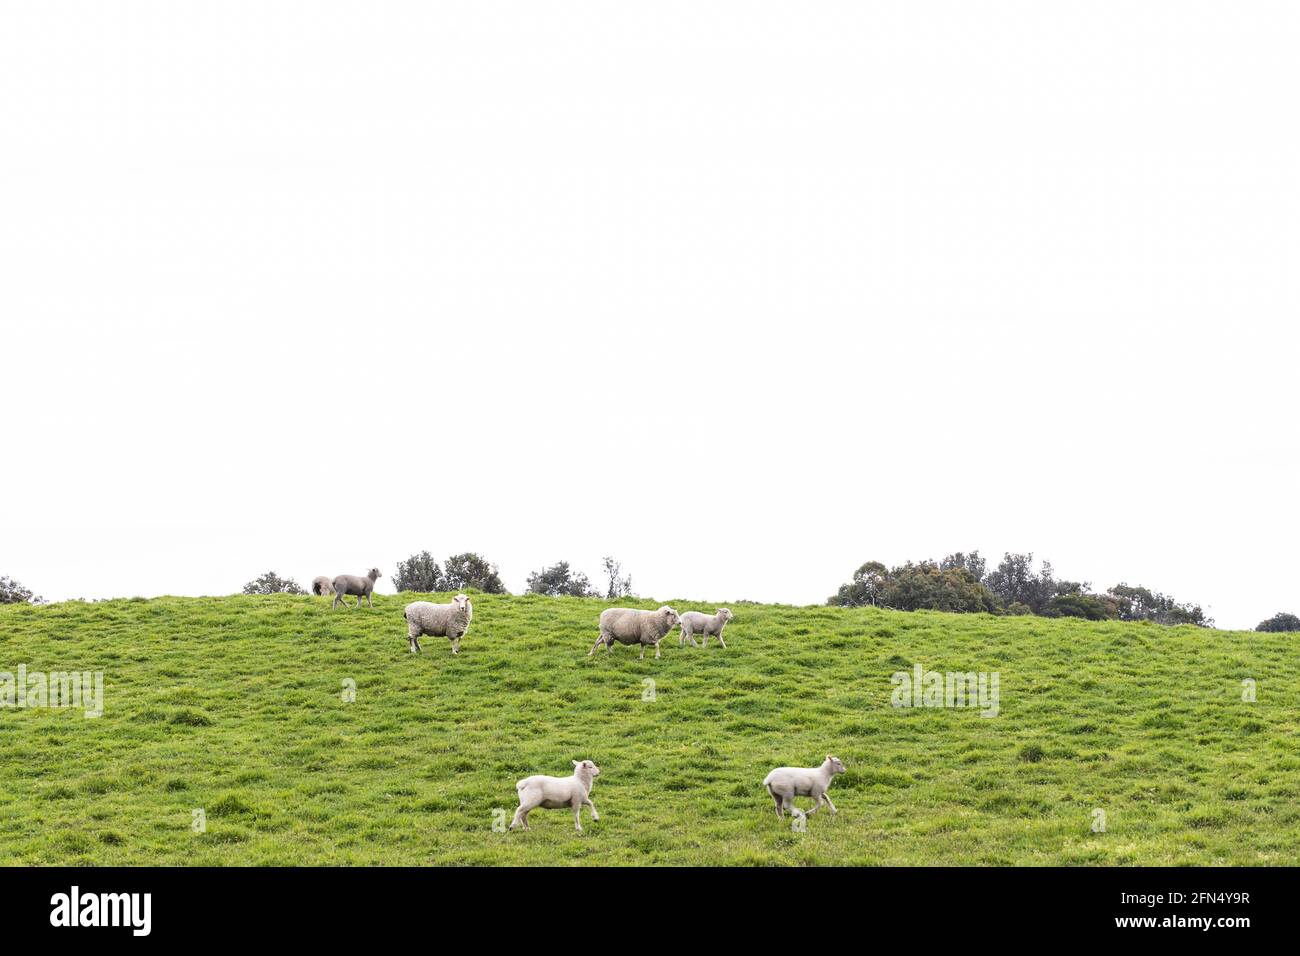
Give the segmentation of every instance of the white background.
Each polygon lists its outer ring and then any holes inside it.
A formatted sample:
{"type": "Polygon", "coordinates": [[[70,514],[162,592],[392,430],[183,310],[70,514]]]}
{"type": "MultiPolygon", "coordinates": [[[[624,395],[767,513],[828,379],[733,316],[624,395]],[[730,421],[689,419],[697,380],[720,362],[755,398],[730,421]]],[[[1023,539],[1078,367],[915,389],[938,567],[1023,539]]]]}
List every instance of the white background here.
{"type": "Polygon", "coordinates": [[[166,2],[6,3],[0,9],[0,391],[4,412],[0,568],[49,598],[231,592],[268,567],[297,578],[381,568],[417,550],[484,552],[516,591],[529,571],[562,558],[595,575],[601,554],[621,557],[643,596],[820,603],[863,561],[937,557],[954,549],[1029,550],[1102,589],[1124,579],[1206,604],[1222,626],[1249,627],[1280,609],[1296,611],[1296,392],[1300,35],[1290,3],[701,3],[166,2]]]}

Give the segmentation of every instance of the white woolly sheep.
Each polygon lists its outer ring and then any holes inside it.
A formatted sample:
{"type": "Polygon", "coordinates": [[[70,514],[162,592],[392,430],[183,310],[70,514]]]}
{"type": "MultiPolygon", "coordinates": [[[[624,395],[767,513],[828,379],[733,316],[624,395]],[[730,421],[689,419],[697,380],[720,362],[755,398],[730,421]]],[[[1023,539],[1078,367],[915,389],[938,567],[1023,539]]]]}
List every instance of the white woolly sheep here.
{"type": "Polygon", "coordinates": [[[312,584],[312,594],[320,596],[329,596],[334,593],[333,582],[331,578],[322,575],[313,579],[312,584]]]}
{"type": "Polygon", "coordinates": [[[599,618],[600,635],[589,652],[590,657],[603,642],[608,650],[614,641],[624,644],[641,644],[640,660],[644,658],[645,647],[652,644],[655,648],[655,659],[660,657],[659,642],[677,625],[679,617],[676,611],[667,605],[653,611],[623,608],[610,608],[603,611],[599,618]]]}
{"type": "Polygon", "coordinates": [[[524,830],[530,829],[527,818],[530,811],[538,807],[550,809],[572,807],[574,814],[576,832],[581,833],[580,813],[583,805],[590,807],[592,822],[599,821],[599,815],[589,796],[595,778],[602,771],[590,760],[574,761],[573,775],[565,778],[542,775],[533,775],[517,781],[516,788],[520,802],[510,825],[511,830],[521,825],[524,830]]]}
{"type": "Polygon", "coordinates": [[[812,768],[781,767],[773,770],[765,777],[763,784],[774,800],[778,817],[784,820],[784,811],[789,809],[797,818],[803,818],[816,812],[824,801],[833,815],[837,812],[827,793],[835,775],[845,773],[845,767],[840,759],[828,754],[820,767],[812,768]],[[808,796],[814,798],[814,805],[806,814],[793,806],[792,799],[796,796],[808,796]]]}
{"type": "Polygon", "coordinates": [[[412,654],[422,651],[419,641],[420,635],[445,636],[451,640],[451,648],[453,655],[458,653],[460,641],[467,631],[472,618],[472,605],[466,594],[457,594],[449,604],[436,604],[424,601],[413,602],[407,605],[403,613],[408,624],[408,639],[412,654]]]}
{"type": "Polygon", "coordinates": [[[369,606],[373,607],[372,595],[376,580],[383,575],[377,570],[372,568],[365,577],[349,575],[337,575],[333,580],[334,599],[332,603],[332,609],[337,607],[340,601],[347,595],[354,595],[358,598],[355,607],[360,607],[362,597],[366,598],[369,606]]]}
{"type": "Polygon", "coordinates": [[[726,646],[722,636],[724,627],[734,616],[728,608],[719,608],[713,616],[696,611],[685,612],[680,617],[681,631],[679,641],[679,646],[683,645],[688,638],[693,646],[707,646],[708,636],[715,636],[725,650],[726,646]],[[703,635],[702,644],[697,644],[693,636],[697,633],[703,635]]]}

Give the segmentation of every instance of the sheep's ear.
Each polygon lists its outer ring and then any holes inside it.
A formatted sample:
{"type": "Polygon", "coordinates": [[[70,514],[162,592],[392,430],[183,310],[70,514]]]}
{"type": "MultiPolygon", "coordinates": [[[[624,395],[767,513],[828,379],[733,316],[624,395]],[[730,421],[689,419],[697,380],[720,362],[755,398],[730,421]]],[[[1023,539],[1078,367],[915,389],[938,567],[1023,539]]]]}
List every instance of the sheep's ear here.
{"type": "Polygon", "coordinates": [[[572,760],[572,763],[574,767],[576,767],[580,766],[580,762],[576,760],[572,760]]]}
{"type": "Polygon", "coordinates": [[[827,760],[833,760],[833,758],[831,754],[827,754],[826,757],[827,760]]]}

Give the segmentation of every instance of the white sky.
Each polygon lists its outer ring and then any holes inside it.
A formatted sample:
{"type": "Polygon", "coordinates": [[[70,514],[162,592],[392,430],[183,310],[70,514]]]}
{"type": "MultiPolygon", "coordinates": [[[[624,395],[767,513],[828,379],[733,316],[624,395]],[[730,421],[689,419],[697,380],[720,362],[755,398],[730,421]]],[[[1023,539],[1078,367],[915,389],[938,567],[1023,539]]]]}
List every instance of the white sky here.
{"type": "Polygon", "coordinates": [[[48,598],[231,592],[268,567],[300,579],[380,566],[386,591],[397,560],[416,550],[484,552],[517,592],[530,570],[563,558],[596,577],[600,555],[619,555],[643,596],[821,602],[867,558],[895,562],[963,549],[1035,551],[1068,578],[1144,584],[1206,605],[1222,626],[1249,627],[1280,609],[1300,611],[1294,567],[1300,458],[1296,426],[1300,13],[1288,2],[921,3],[176,2],[6,3],[0,10],[0,396],[5,414],[0,567],[48,598]]]}

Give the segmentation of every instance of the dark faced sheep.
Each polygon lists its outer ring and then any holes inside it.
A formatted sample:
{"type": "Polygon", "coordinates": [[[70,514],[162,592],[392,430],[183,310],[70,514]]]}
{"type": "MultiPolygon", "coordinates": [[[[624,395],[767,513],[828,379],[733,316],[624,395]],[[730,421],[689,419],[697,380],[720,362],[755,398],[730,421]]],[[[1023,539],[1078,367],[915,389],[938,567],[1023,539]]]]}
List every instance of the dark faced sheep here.
{"type": "Polygon", "coordinates": [[[345,595],[354,595],[358,598],[354,609],[360,606],[362,597],[366,598],[369,606],[373,607],[372,595],[375,583],[382,574],[376,569],[371,569],[365,577],[361,577],[350,575],[338,575],[333,580],[334,599],[331,608],[336,608],[345,595]]]}
{"type": "Polygon", "coordinates": [[[654,611],[623,608],[609,608],[602,612],[599,619],[600,635],[590,651],[588,657],[603,643],[608,651],[614,641],[624,644],[641,644],[640,659],[644,658],[645,645],[653,645],[656,651],[655,658],[660,658],[659,642],[678,624],[679,614],[670,606],[663,606],[654,611]]]}

